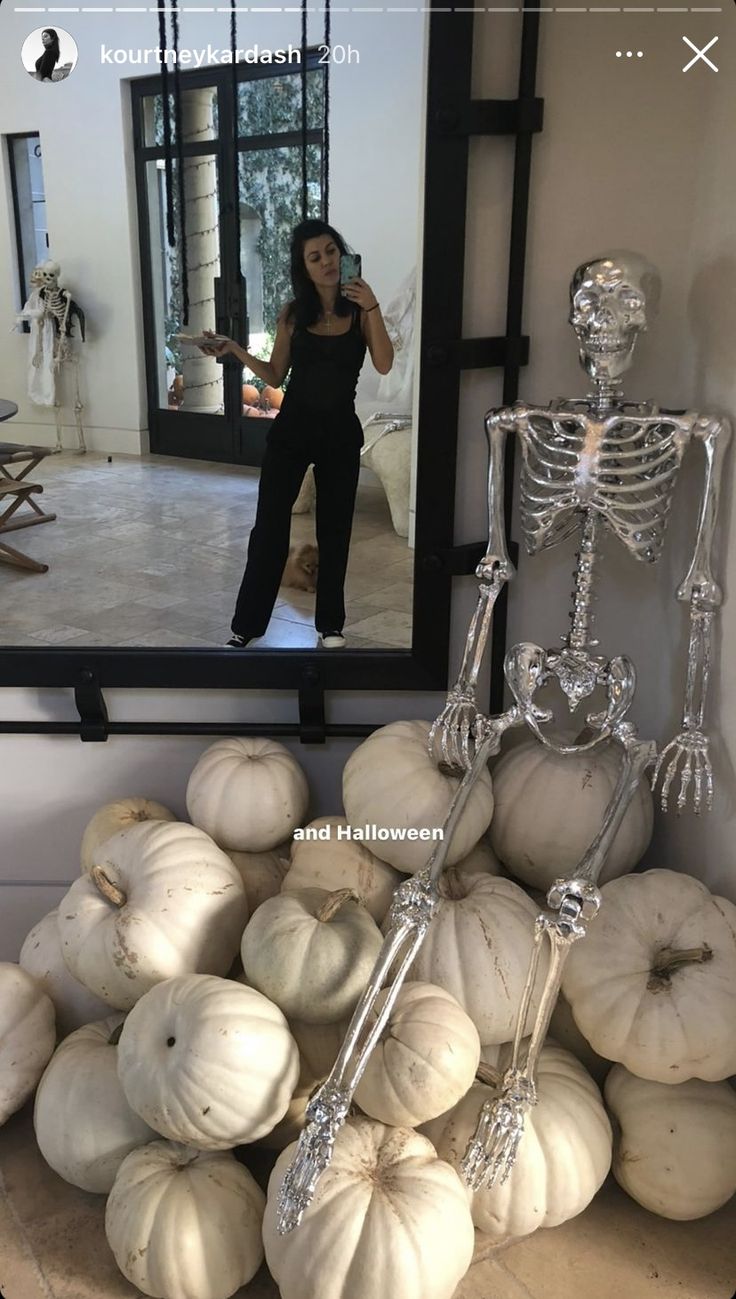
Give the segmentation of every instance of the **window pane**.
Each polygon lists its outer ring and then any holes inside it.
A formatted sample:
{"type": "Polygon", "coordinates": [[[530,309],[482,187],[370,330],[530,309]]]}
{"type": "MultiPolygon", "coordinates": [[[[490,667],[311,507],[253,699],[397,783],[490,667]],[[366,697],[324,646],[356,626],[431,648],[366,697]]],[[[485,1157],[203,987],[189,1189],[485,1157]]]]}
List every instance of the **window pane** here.
{"type": "MultiPolygon", "coordinates": [[[[182,89],[181,96],[182,126],[182,137],[185,144],[202,142],[216,139],[218,132],[218,111],[217,92],[215,87],[182,89]]],[[[163,96],[145,96],[143,103],[144,142],[147,147],[164,147],[164,132],[163,96]]],[[[170,82],[169,113],[172,143],[177,141],[173,94],[173,89],[170,82]]]]}
{"type": "MultiPolygon", "coordinates": [[[[277,317],[281,309],[293,297],[290,276],[290,240],[292,229],[301,220],[302,170],[301,149],[296,146],[242,152],[239,159],[241,231],[241,269],[247,284],[251,350],[258,354],[260,344],[266,346],[275,333],[277,317]]],[[[307,150],[308,217],[321,216],[321,145],[310,145],[307,150]]]]}
{"type": "Polygon", "coordinates": [[[222,366],[215,358],[206,357],[196,348],[177,341],[174,336],[179,333],[194,335],[216,327],[215,278],[220,275],[219,218],[217,191],[217,163],[214,155],[186,159],[184,163],[185,209],[189,303],[189,321],[185,328],[182,319],[182,256],[180,238],[179,203],[176,162],[174,166],[174,208],[176,220],[177,245],[170,249],[166,234],[166,174],[162,161],[148,162],[146,169],[150,230],[157,369],[157,392],[159,405],[169,409],[211,414],[223,412],[223,389],[222,366]]]}
{"type": "MultiPolygon", "coordinates": [[[[262,135],[301,129],[301,75],[293,72],[285,75],[249,80],[240,84],[238,94],[238,129],[241,136],[262,135]]],[[[319,69],[307,73],[307,123],[309,129],[322,129],[324,112],[324,73],[319,69]]]]}
{"type": "Polygon", "coordinates": [[[30,273],[35,265],[49,258],[49,244],[47,228],[44,183],[40,139],[38,134],[26,137],[9,137],[12,174],[17,204],[18,222],[18,259],[24,303],[30,293],[30,273]]]}

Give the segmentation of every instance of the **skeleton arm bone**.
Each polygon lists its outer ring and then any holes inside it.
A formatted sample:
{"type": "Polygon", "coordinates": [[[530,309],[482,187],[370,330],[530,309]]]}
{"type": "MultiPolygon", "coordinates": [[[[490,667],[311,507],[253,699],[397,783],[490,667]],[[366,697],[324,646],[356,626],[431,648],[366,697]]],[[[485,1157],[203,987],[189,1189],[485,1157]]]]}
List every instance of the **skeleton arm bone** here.
{"type": "Polygon", "coordinates": [[[516,431],[518,416],[514,407],[488,412],[484,424],[489,450],[488,485],[488,523],[489,529],[487,550],[476,569],[476,575],[480,580],[478,601],[468,632],[458,677],[448,695],[444,710],[431,726],[428,742],[429,754],[449,768],[467,770],[473,762],[472,747],[474,723],[480,714],[476,694],[477,683],[490,630],[494,606],[506,582],[513,578],[515,570],[506,550],[504,511],[504,463],[505,440],[507,433],[516,431]]]}
{"type": "Polygon", "coordinates": [[[677,802],[678,813],[686,806],[689,785],[693,782],[693,804],[696,814],[700,813],[704,801],[707,809],[711,810],[713,797],[713,779],[708,737],[703,729],[711,660],[713,628],[716,612],[722,601],[721,588],[714,579],[711,564],[714,534],[717,518],[724,457],[731,437],[731,428],[728,420],[703,416],[694,421],[693,435],[702,441],[706,459],[704,488],[700,506],[695,547],[690,567],[677,592],[677,600],[690,603],[690,631],[685,697],[680,731],[661,752],[654,773],[654,784],[662,775],[661,796],[662,810],[667,810],[670,787],[680,767],[680,781],[677,802]]]}

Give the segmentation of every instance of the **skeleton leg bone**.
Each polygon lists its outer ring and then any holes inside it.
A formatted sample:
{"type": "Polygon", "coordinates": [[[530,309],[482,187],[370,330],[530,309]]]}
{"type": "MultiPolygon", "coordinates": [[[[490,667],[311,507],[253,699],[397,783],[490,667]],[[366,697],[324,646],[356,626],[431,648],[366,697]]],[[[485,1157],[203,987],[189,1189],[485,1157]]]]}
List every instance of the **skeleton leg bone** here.
{"type": "Polygon", "coordinates": [[[517,1020],[511,1063],[504,1076],[500,1093],[495,1099],[484,1103],[461,1165],[461,1174],[473,1191],[505,1181],[511,1173],[524,1128],[525,1115],[537,1099],[534,1080],[538,1059],[558,995],[567,954],[573,942],[585,936],[588,922],[597,914],[601,899],[597,884],[600,871],[629,804],[646,769],[656,758],[654,743],[636,739],[631,728],[625,723],[616,737],[624,746],[624,757],[620,774],[600,830],[571,878],[556,881],[550,888],[547,901],[551,910],[538,915],[535,930],[535,946],[517,1020]],[[521,1059],[523,1037],[545,936],[550,937],[551,959],[525,1058],[521,1059]]]}
{"type": "Polygon", "coordinates": [[[311,1201],[319,1178],[331,1160],[335,1139],[348,1113],[351,1100],[373,1049],[384,1028],[411,965],[419,949],[439,903],[437,883],[446,862],[456,828],[471,791],[491,755],[497,752],[505,730],[522,722],[516,706],[498,717],[478,719],[475,755],[454,796],[443,827],[443,836],[429,859],[426,867],[397,888],[391,908],[389,928],[367,987],[353,1015],[339,1055],[328,1078],[310,1100],[306,1113],[306,1122],[293,1160],[280,1187],[278,1229],[283,1235],[297,1226],[311,1201]],[[370,1027],[366,1030],[386,978],[391,978],[385,1002],[370,1027]],[[389,973],[398,958],[400,963],[392,978],[389,973]]]}
{"type": "Polygon", "coordinates": [[[84,405],[81,399],[79,373],[79,357],[76,355],[71,355],[68,359],[74,368],[75,384],[75,397],[74,408],[78,439],[77,454],[85,454],[87,450],[82,420],[82,413],[84,409],[84,405]]]}

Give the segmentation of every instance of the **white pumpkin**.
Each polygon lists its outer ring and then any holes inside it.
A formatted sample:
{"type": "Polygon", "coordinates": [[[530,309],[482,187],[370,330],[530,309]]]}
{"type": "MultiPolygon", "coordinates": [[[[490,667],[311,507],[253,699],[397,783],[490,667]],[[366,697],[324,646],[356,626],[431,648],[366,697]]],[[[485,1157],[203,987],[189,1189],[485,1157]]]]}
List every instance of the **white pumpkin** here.
{"type": "Polygon", "coordinates": [[[620,1065],[614,1065],[605,1083],[605,1099],[615,1119],[613,1173],[622,1188],[647,1210],[673,1220],[690,1220],[706,1216],[727,1202],[736,1191],[736,1096],[727,1082],[710,1082],[694,1079],[672,1086],[637,1078],[620,1065]]]}
{"type": "MultiPolygon", "coordinates": [[[[352,752],[343,771],[343,801],[347,818],[354,831],[368,829],[364,840],[379,857],[404,873],[414,873],[425,866],[437,842],[424,839],[398,837],[401,833],[441,830],[460,782],[458,777],[444,774],[429,755],[427,748],[430,723],[418,720],[394,722],[377,730],[352,752]]],[[[448,866],[457,863],[470,852],[487,829],[493,815],[494,801],[490,774],[484,769],[471,791],[457,825],[447,856],[448,866]]]]}
{"type": "Polygon", "coordinates": [[[42,1155],[51,1168],[69,1183],[89,1192],[109,1193],[123,1158],[158,1135],[128,1106],[117,1076],[117,1038],[124,1016],[116,1015],[75,1030],[57,1049],[46,1068],[36,1093],[34,1113],[35,1134],[42,1155]]]}
{"type": "MultiPolygon", "coordinates": [[[[493,772],[495,807],[490,833],[494,849],[509,872],[531,886],[546,891],[556,879],[570,874],[597,834],[616,785],[621,766],[621,747],[608,742],[584,754],[562,756],[548,749],[535,739],[530,739],[513,748],[496,763],[493,772]]],[[[600,874],[601,883],[630,871],[643,856],[651,839],[653,824],[653,799],[648,781],[642,780],[627,810],[600,874]]]]}
{"type": "MultiPolygon", "coordinates": [[[[462,876],[450,868],[440,880],[441,901],[418,954],[410,969],[410,978],[439,986],[451,994],[471,1018],[484,1045],[509,1041],[514,1035],[516,1018],[532,955],[534,927],[538,909],[517,884],[503,877],[484,875],[462,876]]],[[[528,1021],[529,1027],[538,1006],[542,983],[548,964],[548,947],[545,943],[528,1021]]]]}
{"type": "Polygon", "coordinates": [[[299,1078],[285,1115],[272,1131],[259,1140],[259,1145],[270,1149],[281,1150],[297,1139],[305,1124],[305,1110],[314,1090],[325,1080],[336,1060],[343,1043],[347,1023],[309,1025],[290,1019],[289,1028],[299,1048],[300,1066],[299,1078]]]}
{"type": "Polygon", "coordinates": [[[551,1017],[549,1028],[549,1036],[559,1045],[576,1057],[594,1079],[598,1086],[602,1087],[605,1079],[612,1066],[610,1061],[598,1055],[583,1036],[574,1019],[571,1008],[564,995],[560,993],[551,1017]]]}
{"type": "Polygon", "coordinates": [[[465,1190],[455,1171],[438,1158],[430,1142],[409,1128],[391,1129],[368,1119],[349,1119],[336,1136],[332,1161],[318,1181],[314,1197],[298,1228],[282,1236],[277,1231],[278,1190],[296,1149],[292,1145],[280,1155],[269,1182],[263,1233],[267,1264],[284,1299],[387,1299],[387,1295],[410,1299],[449,1299],[470,1265],[474,1246],[474,1233],[465,1190]]]}
{"type": "Polygon", "coordinates": [[[58,910],[54,909],[41,919],[28,934],[22,946],[19,958],[20,966],[38,980],[46,993],[51,999],[55,1007],[57,1036],[60,1040],[81,1026],[106,1017],[109,1013],[110,1006],[71,975],[63,958],[58,927],[58,910]]]}
{"type": "Polygon", "coordinates": [[[572,946],[563,976],[563,991],[580,1031],[599,1055],[619,1062],[641,1077],[672,1084],[696,1077],[715,1082],[736,1072],[736,905],[711,894],[705,886],[690,876],[667,870],[652,870],[616,880],[604,886],[602,907],[583,941],[572,946]]]}
{"type": "MultiPolygon", "coordinates": [[[[537,1079],[538,1102],[525,1116],[524,1129],[512,1170],[505,1183],[471,1194],[473,1220],[477,1229],[497,1240],[525,1236],[541,1227],[554,1227],[582,1213],[600,1188],[611,1166],[612,1132],[599,1090],[580,1063],[560,1047],[545,1044],[540,1054],[537,1079]]],[[[495,1086],[479,1080],[453,1109],[421,1129],[432,1140],[440,1157],[459,1169],[483,1103],[497,1095],[495,1086]]],[[[480,1073],[488,1079],[509,1066],[510,1046],[484,1049],[480,1073]]]]}
{"type": "MultiPolygon", "coordinates": [[[[467,1091],[473,1082],[480,1058],[480,1041],[475,1026],[453,997],[443,989],[428,984],[407,982],[401,988],[386,1025],[369,1060],[355,1094],[356,1103],[369,1116],[389,1125],[415,1127],[450,1109],[467,1091]]],[[[385,988],[379,995],[368,1023],[368,1031],[375,1022],[389,992],[385,988]]]]}
{"type": "Polygon", "coordinates": [[[503,875],[503,869],[491,845],[489,835],[485,835],[455,867],[456,871],[461,877],[480,874],[485,875],[503,875]]]}
{"type": "Polygon", "coordinates": [[[312,821],[302,832],[307,836],[312,832],[323,835],[320,839],[300,838],[297,830],[291,848],[290,865],[282,886],[284,893],[306,888],[321,888],[330,891],[349,889],[355,893],[373,918],[380,924],[389,908],[395,888],[401,881],[402,876],[388,864],[377,857],[361,842],[338,836],[348,828],[347,818],[338,816],[326,816],[312,821]]]}
{"type": "Polygon", "coordinates": [[[155,983],[188,971],[225,974],[232,964],[247,917],[247,904],[241,877],[231,860],[203,831],[184,823],[144,822],[109,839],[98,852],[91,871],[74,882],[59,906],[58,921],[63,957],[72,974],[110,1006],[127,1010],[155,983]]]}
{"type": "Polygon", "coordinates": [[[54,1050],[56,1035],[54,1006],[38,980],[14,963],[0,962],[0,1126],[21,1107],[33,1092],[54,1050]]]}
{"type": "Polygon", "coordinates": [[[253,1141],[271,1131],[285,1114],[299,1076],[299,1053],[281,1011],[258,992],[239,983],[207,975],[184,975],[158,984],[141,998],[127,1017],[118,1045],[118,1075],[128,1103],[152,1128],[169,1139],[207,1150],[225,1149],[253,1141]]]}
{"type": "Polygon", "coordinates": [[[241,953],[246,980],[281,1008],[286,1016],[309,1023],[332,1023],[350,1016],[362,994],[382,945],[382,933],[365,908],[346,890],[330,893],[322,889],[304,889],[267,900],[252,917],[243,934],[241,953]]]}
{"type": "Polygon", "coordinates": [[[158,1140],[129,1155],[122,1164],[106,1205],[105,1233],[119,1269],[135,1288],[156,1299],[227,1299],[252,1279],[263,1259],[261,1232],[265,1196],[249,1172],[229,1152],[205,1153],[175,1143],[158,1140]]]}
{"type": "Polygon", "coordinates": [[[140,797],[129,797],[105,805],[96,812],[87,825],[83,834],[81,848],[81,867],[84,872],[88,872],[94,863],[95,856],[100,847],[115,834],[146,821],[177,821],[177,816],[161,803],[140,797]]]}
{"type": "Polygon", "coordinates": [[[305,818],[309,794],[306,776],[292,754],[280,743],[266,738],[248,737],[219,739],[201,755],[190,776],[186,794],[186,804],[192,822],[206,831],[223,849],[243,852],[266,852],[279,846],[305,818]]]}
{"type": "Polygon", "coordinates": [[[280,892],[286,873],[289,868],[289,843],[271,851],[260,853],[249,853],[232,851],[228,854],[240,873],[247,899],[249,916],[265,901],[280,892]]]}

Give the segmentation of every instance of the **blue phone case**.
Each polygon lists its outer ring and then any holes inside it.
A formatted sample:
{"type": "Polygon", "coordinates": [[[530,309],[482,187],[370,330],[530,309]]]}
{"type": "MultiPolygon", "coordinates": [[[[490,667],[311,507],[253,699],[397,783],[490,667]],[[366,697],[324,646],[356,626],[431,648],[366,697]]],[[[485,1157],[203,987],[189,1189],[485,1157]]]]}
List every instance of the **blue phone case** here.
{"type": "Polygon", "coordinates": [[[362,264],[361,256],[357,254],[343,254],[340,258],[340,282],[343,284],[354,278],[361,276],[362,264]]]}

